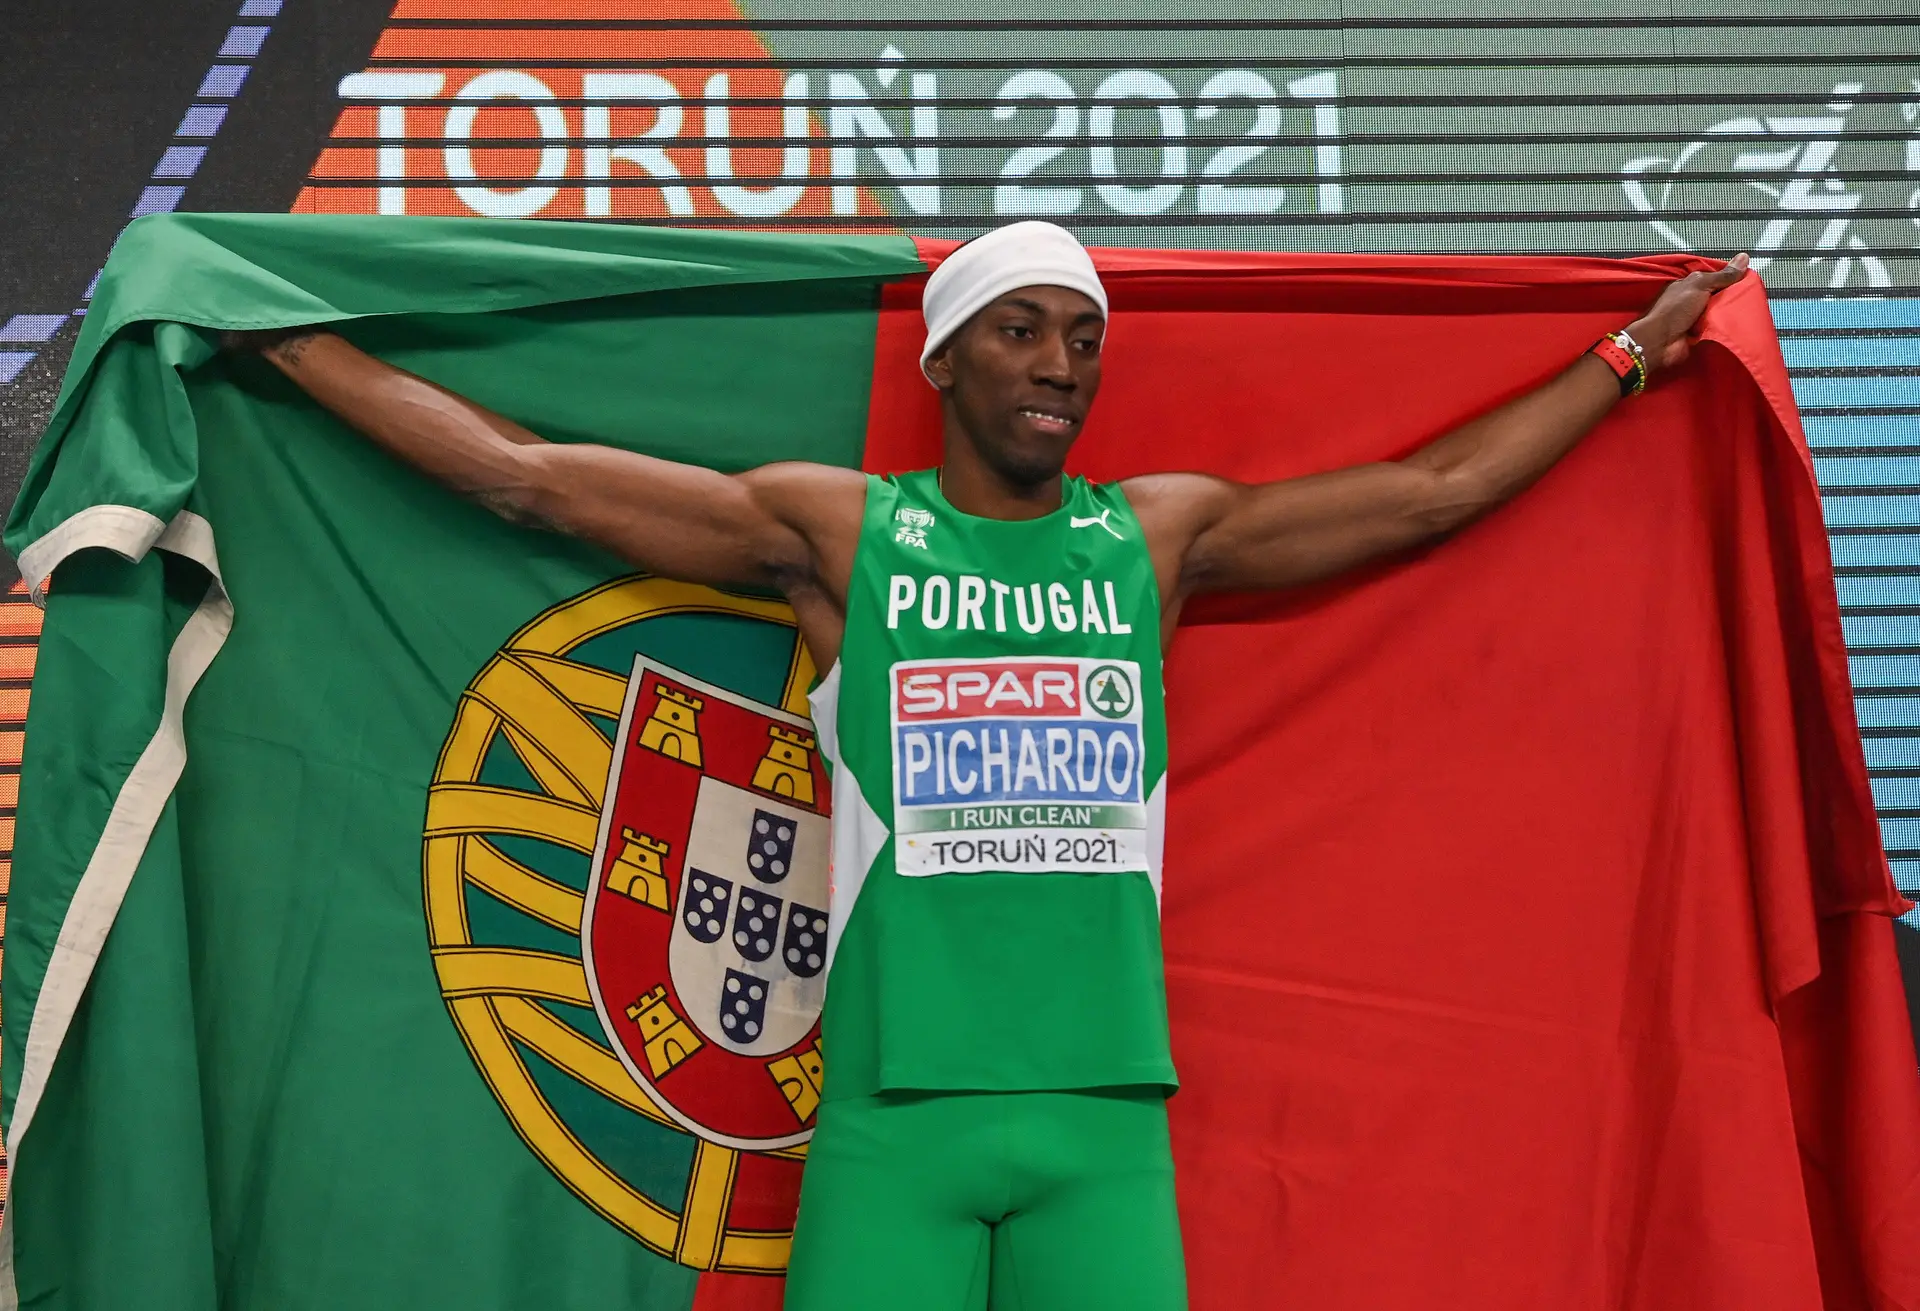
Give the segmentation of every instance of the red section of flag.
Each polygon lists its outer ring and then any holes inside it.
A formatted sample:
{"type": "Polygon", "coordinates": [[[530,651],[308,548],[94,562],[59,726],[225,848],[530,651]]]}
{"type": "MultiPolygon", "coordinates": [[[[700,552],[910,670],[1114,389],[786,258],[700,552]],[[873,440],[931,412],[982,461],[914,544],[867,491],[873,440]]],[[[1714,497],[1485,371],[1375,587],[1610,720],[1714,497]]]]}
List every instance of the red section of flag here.
{"type": "Polygon", "coordinates": [[[700,1274],[689,1311],[780,1311],[785,1287],[784,1279],[771,1277],[710,1272],[700,1274]]]}
{"type": "MultiPolygon", "coordinates": [[[[1622,407],[1533,492],[1446,544],[1328,586],[1191,607],[1167,669],[1173,777],[1164,925],[1181,1092],[1171,1104],[1195,1308],[1902,1308],[1920,1306],[1920,1093],[1887,916],[1904,908],[1885,867],[1858,740],[1817,492],[1761,287],[1751,278],[1717,300],[1693,367],[1622,407]]],[[[1549,377],[1697,261],[1260,255],[1096,250],[1114,304],[1103,390],[1074,466],[1095,478],[1190,467],[1257,481],[1393,457],[1549,377]]],[[[883,308],[866,459],[878,471],[938,460],[938,397],[919,375],[918,284],[890,287],[883,308]]],[[[931,264],[952,244],[921,243],[931,264]]]]}

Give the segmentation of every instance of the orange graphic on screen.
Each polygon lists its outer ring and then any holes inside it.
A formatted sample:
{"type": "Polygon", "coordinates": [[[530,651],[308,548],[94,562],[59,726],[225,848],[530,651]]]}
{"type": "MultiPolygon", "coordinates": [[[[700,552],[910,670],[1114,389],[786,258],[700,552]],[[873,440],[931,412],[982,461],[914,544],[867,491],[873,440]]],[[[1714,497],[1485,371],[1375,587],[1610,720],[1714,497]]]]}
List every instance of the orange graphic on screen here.
{"type": "Polygon", "coordinates": [[[774,227],[802,220],[812,229],[892,227],[886,211],[851,174],[852,142],[833,149],[809,103],[826,99],[828,73],[781,71],[735,5],[716,0],[637,5],[616,0],[400,0],[362,71],[341,80],[342,110],[293,211],[688,223],[703,226],[774,227]],[[738,26],[680,28],[631,26],[635,20],[738,26]]]}

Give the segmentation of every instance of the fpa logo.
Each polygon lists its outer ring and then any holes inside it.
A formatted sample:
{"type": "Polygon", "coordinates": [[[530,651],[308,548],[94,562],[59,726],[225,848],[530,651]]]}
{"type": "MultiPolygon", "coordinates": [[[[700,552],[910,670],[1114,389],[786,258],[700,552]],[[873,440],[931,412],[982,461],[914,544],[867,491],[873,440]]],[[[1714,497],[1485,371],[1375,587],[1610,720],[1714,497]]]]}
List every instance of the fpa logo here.
{"type": "Polygon", "coordinates": [[[935,522],[935,517],[932,512],[916,507],[907,507],[897,510],[895,517],[898,526],[895,533],[895,543],[923,550],[928,549],[927,534],[935,522]]]}

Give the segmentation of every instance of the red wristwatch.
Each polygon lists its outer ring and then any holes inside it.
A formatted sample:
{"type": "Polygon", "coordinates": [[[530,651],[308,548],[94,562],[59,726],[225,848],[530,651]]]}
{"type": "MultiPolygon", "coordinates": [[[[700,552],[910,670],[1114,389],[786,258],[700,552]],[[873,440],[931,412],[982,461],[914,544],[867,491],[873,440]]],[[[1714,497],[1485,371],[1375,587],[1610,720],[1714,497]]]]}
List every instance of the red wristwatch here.
{"type": "Polygon", "coordinates": [[[1634,395],[1644,390],[1647,378],[1647,369],[1643,350],[1625,330],[1603,336],[1591,347],[1589,353],[1596,355],[1614,371],[1619,381],[1622,396],[1634,395]]]}

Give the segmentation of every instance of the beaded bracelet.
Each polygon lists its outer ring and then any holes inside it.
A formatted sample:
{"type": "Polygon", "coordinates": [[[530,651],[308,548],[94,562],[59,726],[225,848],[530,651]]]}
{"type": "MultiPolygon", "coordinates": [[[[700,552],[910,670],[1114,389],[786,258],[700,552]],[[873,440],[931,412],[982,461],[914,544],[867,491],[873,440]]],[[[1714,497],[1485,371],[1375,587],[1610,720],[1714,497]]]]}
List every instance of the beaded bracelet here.
{"type": "Polygon", "coordinates": [[[1623,346],[1634,355],[1639,371],[1639,377],[1633,394],[1643,391],[1650,377],[1650,370],[1644,348],[1630,334],[1625,328],[1609,335],[1619,344],[1623,346]]]}
{"type": "Polygon", "coordinates": [[[1645,389],[1648,372],[1644,350],[1625,330],[1605,335],[1589,349],[1611,368],[1619,379],[1622,397],[1636,395],[1645,389]]]}

